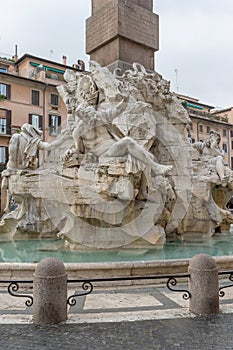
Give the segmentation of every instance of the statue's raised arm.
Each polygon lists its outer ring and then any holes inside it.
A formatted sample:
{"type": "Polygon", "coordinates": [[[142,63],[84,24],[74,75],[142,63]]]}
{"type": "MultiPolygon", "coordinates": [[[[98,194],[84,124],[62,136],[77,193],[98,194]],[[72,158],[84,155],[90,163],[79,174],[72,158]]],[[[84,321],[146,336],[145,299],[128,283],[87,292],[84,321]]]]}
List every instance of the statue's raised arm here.
{"type": "Polygon", "coordinates": [[[9,148],[9,160],[7,164],[7,169],[13,169],[17,170],[24,169],[34,169],[38,168],[38,161],[37,154],[38,150],[46,150],[50,151],[55,149],[61,145],[66,139],[71,138],[66,132],[61,135],[58,139],[50,143],[42,141],[42,131],[32,126],[31,124],[25,123],[21,128],[21,132],[13,135],[10,141],[9,148]]]}

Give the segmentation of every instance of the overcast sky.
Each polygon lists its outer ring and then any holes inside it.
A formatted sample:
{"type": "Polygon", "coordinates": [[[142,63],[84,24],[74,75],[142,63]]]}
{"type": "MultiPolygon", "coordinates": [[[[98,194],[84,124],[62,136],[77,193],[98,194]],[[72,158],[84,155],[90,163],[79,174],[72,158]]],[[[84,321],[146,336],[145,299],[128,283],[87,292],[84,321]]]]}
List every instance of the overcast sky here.
{"type": "MultiPolygon", "coordinates": [[[[160,50],[156,55],[156,70],[165,78],[171,81],[172,90],[187,95],[197,98],[202,102],[215,106],[224,107],[233,106],[233,19],[233,0],[154,0],[154,12],[160,15],[160,50]]],[[[28,53],[53,60],[61,61],[62,54],[68,56],[68,64],[72,65],[78,58],[83,59],[87,63],[89,58],[85,54],[85,19],[91,15],[91,0],[68,0],[64,1],[52,0],[13,0],[1,2],[0,41],[0,56],[14,55],[14,45],[17,44],[19,56],[28,53]]]]}

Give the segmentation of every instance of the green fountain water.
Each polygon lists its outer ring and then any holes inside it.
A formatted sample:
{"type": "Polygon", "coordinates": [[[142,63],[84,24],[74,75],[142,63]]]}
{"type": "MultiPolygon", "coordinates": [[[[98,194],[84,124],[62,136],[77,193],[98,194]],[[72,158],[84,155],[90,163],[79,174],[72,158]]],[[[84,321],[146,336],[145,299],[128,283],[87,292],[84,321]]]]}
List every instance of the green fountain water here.
{"type": "Polygon", "coordinates": [[[113,251],[104,250],[86,251],[68,250],[65,245],[64,241],[59,239],[23,239],[12,241],[0,241],[0,262],[20,262],[35,263],[46,257],[50,256],[55,257],[66,263],[91,262],[114,262],[137,261],[149,261],[166,260],[175,259],[173,260],[192,258],[195,254],[204,253],[213,256],[229,256],[233,255],[233,234],[229,233],[222,233],[210,238],[201,238],[186,240],[179,240],[167,242],[163,249],[137,250],[131,250],[127,249],[119,251],[117,249],[113,251]]]}

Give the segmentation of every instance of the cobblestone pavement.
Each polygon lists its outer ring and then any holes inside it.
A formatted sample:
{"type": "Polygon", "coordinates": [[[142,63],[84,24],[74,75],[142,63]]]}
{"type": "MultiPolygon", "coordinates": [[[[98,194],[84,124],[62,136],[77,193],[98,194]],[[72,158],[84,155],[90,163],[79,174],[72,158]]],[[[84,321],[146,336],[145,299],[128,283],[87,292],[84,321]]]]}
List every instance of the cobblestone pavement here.
{"type": "MultiPolygon", "coordinates": [[[[221,314],[209,317],[198,317],[189,313],[188,306],[188,301],[183,299],[183,292],[173,292],[164,287],[140,286],[127,286],[129,287],[96,288],[92,293],[86,296],[78,297],[76,305],[68,309],[68,321],[60,325],[42,326],[37,326],[32,323],[32,307],[25,307],[26,298],[18,298],[10,296],[5,289],[0,289],[0,350],[20,349],[25,350],[62,349],[86,350],[90,349],[107,350],[141,350],[160,349],[171,350],[175,349],[192,350],[219,350],[233,349],[233,288],[225,289],[225,297],[221,299],[220,304],[221,314]]],[[[16,292],[33,295],[31,289],[16,292]]],[[[78,289],[69,289],[68,295],[78,293],[78,289]]],[[[186,289],[186,286],[178,286],[177,289],[186,289]]]]}
{"type": "Polygon", "coordinates": [[[165,350],[173,350],[177,349],[188,350],[222,350],[233,349],[233,314],[219,314],[219,315],[206,318],[201,317],[160,320],[152,320],[132,322],[75,324],[65,324],[53,326],[17,325],[0,325],[0,350],[9,350],[48,350],[52,349],[73,350],[91,350],[95,349],[102,350],[150,350],[154,349],[165,350]]]}

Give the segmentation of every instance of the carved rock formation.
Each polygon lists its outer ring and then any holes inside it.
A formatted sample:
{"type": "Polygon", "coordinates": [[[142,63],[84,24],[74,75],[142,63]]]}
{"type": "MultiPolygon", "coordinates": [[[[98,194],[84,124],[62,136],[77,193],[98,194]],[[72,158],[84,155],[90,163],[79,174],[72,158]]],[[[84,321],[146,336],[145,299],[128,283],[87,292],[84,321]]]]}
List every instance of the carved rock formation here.
{"type": "Polygon", "coordinates": [[[191,145],[188,140],[189,116],[170,89],[169,83],[157,73],[148,73],[141,64],[136,64],[122,75],[117,71],[113,74],[95,62],[91,62],[90,73],[67,71],[64,76],[67,83],[57,88],[67,107],[67,125],[56,142],[51,144],[43,142],[37,134],[32,132],[26,139],[24,134],[17,136],[18,148],[11,153],[7,169],[3,174],[3,188],[8,191],[7,212],[2,219],[0,230],[10,237],[27,233],[41,236],[57,235],[68,242],[73,248],[88,249],[143,248],[162,247],[167,237],[171,237],[177,234],[185,237],[195,235],[210,236],[222,225],[229,226],[233,221],[233,217],[226,209],[226,205],[232,194],[232,172],[228,167],[222,166],[223,176],[219,172],[215,154],[204,155],[191,145]],[[39,165],[36,157],[38,149],[43,155],[43,161],[39,165]],[[12,197],[17,207],[10,211],[12,197]]]}

